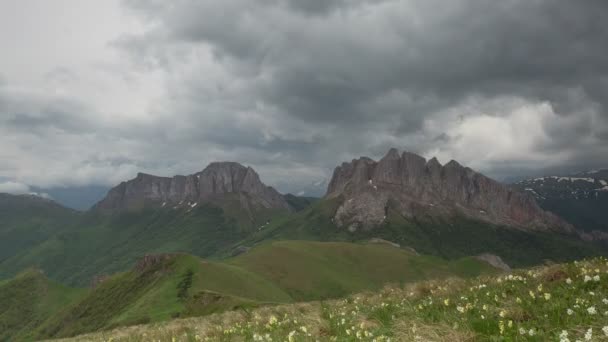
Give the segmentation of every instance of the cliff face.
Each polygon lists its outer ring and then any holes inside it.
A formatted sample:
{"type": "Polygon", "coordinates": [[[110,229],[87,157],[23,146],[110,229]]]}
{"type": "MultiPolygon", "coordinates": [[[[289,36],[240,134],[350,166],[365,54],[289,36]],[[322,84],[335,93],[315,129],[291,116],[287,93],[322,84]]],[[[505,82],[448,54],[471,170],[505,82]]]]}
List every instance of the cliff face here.
{"type": "Polygon", "coordinates": [[[445,216],[458,214],[500,225],[504,225],[531,230],[553,230],[565,232],[573,232],[573,227],[558,217],[541,209],[532,196],[512,189],[454,161],[442,166],[435,158],[427,161],[422,157],[405,151],[401,156],[396,149],[392,149],[378,162],[365,157],[343,164],[335,169],[326,197],[333,198],[341,196],[343,200],[336,213],[334,219],[338,225],[348,227],[349,230],[370,229],[384,222],[389,205],[406,217],[415,217],[419,215],[441,215],[445,216]]]}
{"type": "Polygon", "coordinates": [[[122,183],[109,191],[108,195],[104,199],[94,206],[92,210],[107,211],[117,211],[137,209],[149,206],[187,206],[194,207],[199,204],[219,200],[230,194],[238,197],[242,205],[248,208],[255,207],[292,210],[281,194],[274,189],[263,184],[258,175],[253,169],[234,162],[217,162],[211,164],[201,172],[186,176],[162,177],[139,173],[135,179],[122,183]]]}

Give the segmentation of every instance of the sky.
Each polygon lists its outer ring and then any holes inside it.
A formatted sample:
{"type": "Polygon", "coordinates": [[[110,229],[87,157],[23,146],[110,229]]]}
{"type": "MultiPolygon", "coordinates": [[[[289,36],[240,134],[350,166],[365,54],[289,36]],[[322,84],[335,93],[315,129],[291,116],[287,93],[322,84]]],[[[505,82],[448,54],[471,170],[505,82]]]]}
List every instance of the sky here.
{"type": "Polygon", "coordinates": [[[25,193],[33,189],[107,187],[134,177],[138,171],[167,176],[200,172],[210,161],[237,161],[255,168],[264,182],[286,192],[320,195],[335,166],[360,156],[380,158],[392,147],[438,158],[443,164],[452,159],[497,179],[608,167],[608,2],[604,0],[449,0],[131,0],[0,0],[0,192],[25,193]]]}

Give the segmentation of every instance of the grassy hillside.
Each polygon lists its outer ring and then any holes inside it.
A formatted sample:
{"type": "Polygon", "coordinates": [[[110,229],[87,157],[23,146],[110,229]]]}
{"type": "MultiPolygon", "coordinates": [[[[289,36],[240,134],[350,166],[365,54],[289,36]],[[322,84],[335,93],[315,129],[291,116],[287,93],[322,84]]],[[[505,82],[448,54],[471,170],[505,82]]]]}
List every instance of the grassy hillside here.
{"type": "Polygon", "coordinates": [[[32,269],[24,272],[12,279],[0,282],[0,341],[7,341],[15,339],[29,339],[34,328],[40,324],[83,295],[84,290],[72,289],[48,280],[40,271],[32,269]]]}
{"type": "Polygon", "coordinates": [[[377,289],[390,282],[399,283],[449,276],[477,275],[494,271],[492,267],[482,262],[471,259],[449,262],[435,257],[419,256],[408,251],[385,244],[360,244],[332,242],[278,241],[259,246],[249,252],[226,262],[262,276],[276,284],[296,300],[308,300],[339,297],[347,294],[366,289],[377,289]]]}
{"type": "MultiPolygon", "coordinates": [[[[0,240],[11,253],[0,259],[0,279],[6,279],[29,267],[41,268],[52,279],[74,286],[87,286],[94,277],[128,270],[137,260],[146,254],[182,252],[208,258],[220,259],[232,256],[239,247],[250,247],[266,241],[294,240],[358,242],[381,238],[414,248],[420,253],[448,259],[457,259],[486,252],[499,255],[511,266],[526,266],[541,263],[548,259],[561,262],[604,253],[600,248],[568,236],[545,233],[531,233],[494,226],[460,217],[444,218],[424,217],[414,220],[401,217],[397,212],[390,210],[385,224],[371,231],[348,232],[335,226],[331,219],[337,207],[339,199],[317,201],[304,210],[291,215],[274,211],[252,213],[241,209],[237,201],[228,199],[218,205],[202,205],[195,208],[174,208],[151,209],[114,215],[103,215],[91,213],[69,218],[69,223],[58,229],[47,229],[48,233],[32,233],[35,229],[12,229],[31,238],[24,246],[13,234],[0,240]]],[[[1,221],[0,227],[8,227],[7,221],[1,221]]]]}
{"type": "Polygon", "coordinates": [[[54,202],[35,196],[25,195],[19,196],[0,193],[0,261],[13,256],[22,250],[30,248],[44,241],[53,235],[65,229],[73,220],[77,219],[78,215],[75,211],[65,208],[54,202]]]}
{"type": "Polygon", "coordinates": [[[463,217],[442,218],[438,217],[421,217],[414,219],[405,218],[389,208],[386,223],[370,231],[359,231],[352,233],[334,226],[332,219],[340,200],[341,199],[322,200],[301,212],[274,222],[263,230],[243,241],[242,245],[253,245],[260,241],[271,240],[294,239],[326,241],[363,241],[376,237],[414,248],[419,253],[438,256],[443,258],[454,259],[485,253],[500,255],[510,266],[523,267],[538,264],[548,260],[563,262],[592,256],[608,254],[606,247],[587,243],[574,236],[562,235],[554,233],[530,232],[497,226],[463,217]]]}
{"type": "Polygon", "coordinates": [[[34,266],[44,270],[49,277],[71,285],[87,286],[95,276],[128,270],[138,259],[147,254],[183,252],[205,257],[216,254],[226,249],[281,213],[271,212],[257,212],[254,219],[245,211],[237,209],[236,204],[228,201],[221,206],[204,205],[191,209],[151,209],[114,215],[105,215],[89,213],[73,221],[70,228],[50,237],[29,248],[24,248],[19,253],[0,261],[0,278],[7,278],[28,267],[34,266]]]}
{"type": "Polygon", "coordinates": [[[539,203],[543,209],[551,211],[557,214],[576,226],[587,231],[599,230],[598,231],[608,232],[608,212],[606,209],[608,206],[608,192],[600,192],[597,197],[572,199],[573,198],[554,198],[539,200],[539,203]]]}
{"type": "Polygon", "coordinates": [[[223,264],[204,261],[193,256],[185,255],[160,255],[139,263],[135,270],[114,275],[92,290],[81,300],[61,312],[40,326],[35,336],[42,337],[69,336],[79,333],[121,326],[166,320],[177,317],[200,315],[232,309],[243,308],[264,303],[289,302],[290,298],[274,285],[254,274],[223,264]]]}
{"type": "Polygon", "coordinates": [[[72,305],[65,307],[47,320],[30,325],[32,336],[39,338],[61,337],[122,326],[163,321],[178,317],[200,316],[228,310],[249,310],[255,307],[289,303],[296,301],[334,298],[364,290],[377,290],[388,283],[401,284],[425,279],[455,276],[471,276],[498,272],[493,267],[474,259],[466,259],[455,262],[449,262],[433,257],[425,257],[385,244],[368,244],[330,243],[295,241],[281,241],[258,246],[247,253],[223,262],[203,260],[191,255],[179,254],[169,254],[147,257],[138,262],[133,270],[115,275],[105,280],[72,305]]]}
{"type": "Polygon", "coordinates": [[[608,260],[603,258],[517,271],[507,275],[485,276],[470,280],[453,279],[387,287],[380,291],[359,293],[344,299],[259,308],[249,312],[228,312],[200,318],[173,321],[81,336],[63,341],[177,341],[433,341],[608,341],[608,260]]]}

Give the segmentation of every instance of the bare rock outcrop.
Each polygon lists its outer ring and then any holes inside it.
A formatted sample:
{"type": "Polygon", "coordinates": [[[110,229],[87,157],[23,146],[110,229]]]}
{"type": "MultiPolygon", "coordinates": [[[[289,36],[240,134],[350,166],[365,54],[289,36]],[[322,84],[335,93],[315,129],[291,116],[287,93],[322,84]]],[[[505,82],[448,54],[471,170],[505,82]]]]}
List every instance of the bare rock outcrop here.
{"type": "Polygon", "coordinates": [[[385,222],[389,206],[405,217],[415,217],[419,215],[434,215],[447,216],[457,214],[499,225],[504,225],[529,230],[552,230],[571,233],[575,231],[571,225],[553,214],[542,210],[532,196],[511,188],[459,164],[453,160],[443,166],[434,158],[428,161],[416,154],[405,152],[401,154],[395,149],[391,149],[386,156],[377,162],[367,157],[356,159],[349,163],[344,163],[335,170],[327,191],[326,198],[341,198],[342,202],[335,214],[334,221],[339,226],[353,231],[359,229],[371,229],[385,222]]]}
{"type": "Polygon", "coordinates": [[[138,260],[134,268],[136,272],[141,273],[151,269],[154,269],[160,266],[163,266],[166,262],[171,260],[177,256],[177,254],[156,254],[152,255],[146,255],[138,260]]]}
{"type": "Polygon", "coordinates": [[[106,197],[94,206],[93,210],[105,212],[112,212],[139,209],[146,207],[181,207],[189,206],[193,208],[200,204],[220,200],[228,195],[232,195],[239,199],[243,207],[250,209],[254,207],[292,210],[280,193],[273,188],[262,183],[258,175],[253,169],[234,162],[216,162],[211,164],[201,172],[186,176],[162,177],[141,173],[134,179],[122,183],[109,191],[106,197]]]}

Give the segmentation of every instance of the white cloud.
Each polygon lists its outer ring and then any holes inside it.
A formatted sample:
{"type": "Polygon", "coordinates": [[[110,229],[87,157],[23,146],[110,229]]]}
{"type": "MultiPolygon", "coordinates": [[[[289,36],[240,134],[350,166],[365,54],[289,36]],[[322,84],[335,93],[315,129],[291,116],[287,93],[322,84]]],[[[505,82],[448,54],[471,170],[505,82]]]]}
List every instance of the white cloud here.
{"type": "Polygon", "coordinates": [[[4,182],[0,182],[0,193],[6,193],[16,195],[31,195],[40,197],[51,200],[54,199],[48,193],[40,192],[35,192],[31,191],[29,186],[25,184],[11,181],[4,182]]]}
{"type": "Polygon", "coordinates": [[[606,146],[592,138],[602,127],[584,127],[590,130],[579,137],[574,137],[568,141],[566,146],[561,145],[561,139],[556,139],[555,133],[560,131],[570,135],[581,123],[597,121],[600,114],[592,107],[581,107],[577,116],[565,116],[557,114],[550,102],[533,101],[515,97],[500,97],[493,99],[473,97],[460,104],[436,115],[425,122],[425,135],[432,136],[443,133],[446,141],[437,141],[423,153],[428,157],[435,156],[444,163],[452,159],[479,170],[498,172],[497,169],[504,168],[510,172],[533,170],[540,165],[544,168],[558,167],[568,160],[576,160],[582,150],[588,156],[600,156],[606,152],[606,146]]]}
{"type": "Polygon", "coordinates": [[[24,184],[10,181],[6,181],[8,182],[0,182],[0,193],[19,194],[26,194],[30,193],[30,189],[29,186],[24,184]]]}

